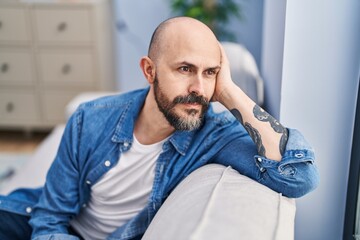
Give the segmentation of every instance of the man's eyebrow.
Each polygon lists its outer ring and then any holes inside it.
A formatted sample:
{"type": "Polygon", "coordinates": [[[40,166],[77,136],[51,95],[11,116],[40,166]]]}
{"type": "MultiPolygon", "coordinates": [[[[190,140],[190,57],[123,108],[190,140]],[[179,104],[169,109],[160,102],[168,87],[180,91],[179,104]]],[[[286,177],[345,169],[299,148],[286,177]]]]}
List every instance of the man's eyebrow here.
{"type": "Polygon", "coordinates": [[[214,67],[210,67],[207,69],[211,69],[216,70],[221,69],[220,65],[218,65],[214,67]]]}
{"type": "Polygon", "coordinates": [[[192,68],[196,68],[197,67],[193,64],[185,61],[183,61],[176,64],[177,65],[184,65],[188,66],[192,68]]]}
{"type": "MultiPolygon", "coordinates": [[[[193,64],[186,61],[182,61],[182,62],[177,63],[177,65],[184,65],[188,66],[192,68],[198,68],[197,66],[193,64]]],[[[213,67],[208,67],[205,69],[212,69],[216,70],[221,68],[220,65],[217,65],[213,67]]]]}

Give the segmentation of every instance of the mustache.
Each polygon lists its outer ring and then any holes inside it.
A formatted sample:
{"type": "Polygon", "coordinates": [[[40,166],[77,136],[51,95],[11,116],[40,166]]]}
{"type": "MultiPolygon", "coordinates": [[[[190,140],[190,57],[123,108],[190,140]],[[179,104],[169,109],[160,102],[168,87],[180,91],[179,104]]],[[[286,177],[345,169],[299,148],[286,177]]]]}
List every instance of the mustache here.
{"type": "Polygon", "coordinates": [[[190,93],[189,95],[185,96],[178,96],[173,100],[173,104],[179,104],[177,103],[186,104],[191,104],[196,103],[200,104],[204,106],[208,106],[209,104],[209,100],[203,96],[195,94],[196,93],[190,93]]]}

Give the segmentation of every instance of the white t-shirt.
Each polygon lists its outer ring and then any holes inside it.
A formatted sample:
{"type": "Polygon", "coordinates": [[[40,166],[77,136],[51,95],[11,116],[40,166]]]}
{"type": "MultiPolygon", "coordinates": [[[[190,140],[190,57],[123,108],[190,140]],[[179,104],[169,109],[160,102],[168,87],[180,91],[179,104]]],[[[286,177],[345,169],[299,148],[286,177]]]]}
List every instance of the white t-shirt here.
{"type": "Polygon", "coordinates": [[[162,146],[166,139],[154,144],[148,145],[142,145],[135,137],[131,148],[126,152],[122,154],[118,164],[108,171],[91,189],[91,196],[87,207],[83,208],[78,216],[73,219],[70,223],[75,230],[86,239],[105,239],[111,233],[124,224],[142,210],[146,206],[153,184],[155,173],[155,169],[156,161],[162,151],[162,146]]]}

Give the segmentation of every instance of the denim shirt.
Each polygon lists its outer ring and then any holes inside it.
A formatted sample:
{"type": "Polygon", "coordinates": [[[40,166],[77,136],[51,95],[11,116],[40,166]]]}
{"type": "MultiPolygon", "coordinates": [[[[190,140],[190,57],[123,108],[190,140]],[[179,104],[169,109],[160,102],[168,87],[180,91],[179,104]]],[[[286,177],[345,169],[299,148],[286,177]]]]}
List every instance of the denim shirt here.
{"type": "MultiPolygon", "coordinates": [[[[0,196],[0,208],[9,211],[24,215],[31,216],[30,224],[33,228],[32,239],[40,240],[47,239],[79,239],[68,234],[67,229],[72,218],[85,208],[90,198],[91,188],[106,173],[121,160],[121,154],[129,150],[132,146],[134,124],[146,98],[149,88],[145,88],[120,95],[105,97],[97,100],[82,104],[68,121],[55,159],[49,170],[44,188],[35,189],[19,189],[6,196],[0,196]]],[[[192,131],[176,131],[163,145],[163,150],[156,163],[153,187],[149,197],[147,206],[133,218],[110,235],[107,239],[140,239],[163,202],[175,187],[187,176],[196,169],[208,163],[219,163],[225,165],[230,165],[240,173],[246,175],[276,191],[288,197],[300,197],[314,189],[318,183],[318,172],[314,164],[314,152],[299,131],[289,128],[289,136],[287,145],[281,161],[276,161],[257,155],[256,146],[242,125],[227,111],[215,114],[211,106],[204,117],[204,123],[200,129],[192,131]]]]}

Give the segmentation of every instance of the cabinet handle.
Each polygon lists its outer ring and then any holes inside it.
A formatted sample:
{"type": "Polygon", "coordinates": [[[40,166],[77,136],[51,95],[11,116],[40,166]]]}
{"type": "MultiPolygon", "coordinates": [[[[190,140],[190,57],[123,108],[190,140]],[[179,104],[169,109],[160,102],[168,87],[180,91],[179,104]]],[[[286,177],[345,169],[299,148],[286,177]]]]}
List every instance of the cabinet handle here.
{"type": "Polygon", "coordinates": [[[71,70],[71,65],[69,64],[64,64],[62,68],[62,73],[65,74],[69,74],[71,70]]]}
{"type": "Polygon", "coordinates": [[[1,71],[2,73],[6,73],[9,69],[9,64],[7,63],[3,63],[1,66],[1,71]]]}
{"type": "Polygon", "coordinates": [[[1,29],[3,25],[2,21],[0,21],[0,29],[1,29]]]}
{"type": "Polygon", "coordinates": [[[57,28],[59,32],[65,31],[67,27],[67,23],[65,22],[61,22],[58,26],[57,28]]]}
{"type": "Polygon", "coordinates": [[[13,112],[15,107],[13,103],[12,102],[8,102],[6,106],[6,111],[9,113],[13,112]]]}

